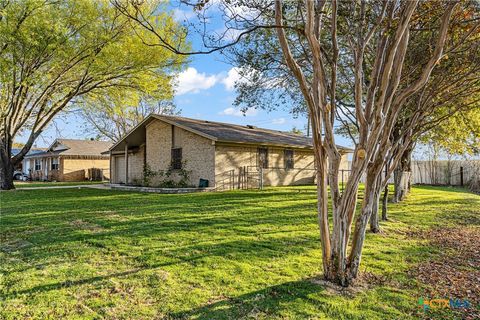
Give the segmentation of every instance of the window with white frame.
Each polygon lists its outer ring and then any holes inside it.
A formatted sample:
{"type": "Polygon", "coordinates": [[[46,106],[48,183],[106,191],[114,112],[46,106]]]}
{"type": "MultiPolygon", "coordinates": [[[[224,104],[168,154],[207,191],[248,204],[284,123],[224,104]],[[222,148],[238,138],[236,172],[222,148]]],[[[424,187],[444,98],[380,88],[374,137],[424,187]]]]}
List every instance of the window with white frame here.
{"type": "Polygon", "coordinates": [[[34,167],[35,171],[41,170],[42,169],[41,160],[42,159],[35,159],[34,162],[34,167]]]}
{"type": "Polygon", "coordinates": [[[57,158],[52,158],[51,161],[51,170],[58,170],[59,168],[59,159],[57,158]]]}

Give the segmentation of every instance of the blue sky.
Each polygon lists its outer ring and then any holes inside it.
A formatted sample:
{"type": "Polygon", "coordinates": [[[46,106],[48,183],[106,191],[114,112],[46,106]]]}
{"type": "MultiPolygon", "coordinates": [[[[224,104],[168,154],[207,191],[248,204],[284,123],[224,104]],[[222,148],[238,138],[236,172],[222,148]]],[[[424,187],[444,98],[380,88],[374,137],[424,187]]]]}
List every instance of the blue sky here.
{"type": "MultiPolygon", "coordinates": [[[[181,110],[181,116],[216,121],[246,125],[248,124],[271,129],[288,131],[295,127],[303,130],[307,122],[305,117],[293,118],[288,111],[288,106],[277,111],[269,112],[258,109],[250,109],[244,114],[232,104],[236,96],[234,84],[239,78],[235,67],[227,63],[219,52],[207,55],[199,55],[191,56],[189,66],[179,75],[177,93],[174,101],[177,108],[181,110]]],[[[37,141],[36,147],[47,147],[56,137],[82,139],[92,137],[96,135],[87,129],[82,118],[74,114],[65,114],[56,118],[54,122],[42,135],[37,141]]],[[[174,8],[176,18],[180,21],[186,18],[193,17],[191,13],[184,9],[174,8]]],[[[350,141],[338,136],[337,144],[351,146],[350,141]]],[[[197,39],[191,38],[192,46],[197,49],[201,44],[197,39]]],[[[221,24],[212,20],[212,29],[221,28],[221,24]]],[[[25,138],[17,140],[23,142],[25,138]]]]}

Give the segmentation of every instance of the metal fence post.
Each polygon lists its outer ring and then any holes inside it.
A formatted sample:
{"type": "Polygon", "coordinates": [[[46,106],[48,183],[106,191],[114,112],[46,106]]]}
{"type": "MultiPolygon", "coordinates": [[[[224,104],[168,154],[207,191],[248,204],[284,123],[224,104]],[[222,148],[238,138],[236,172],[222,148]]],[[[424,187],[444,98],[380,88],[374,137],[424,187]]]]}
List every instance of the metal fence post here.
{"type": "Polygon", "coordinates": [[[464,186],[464,174],[463,167],[460,167],[460,185],[463,186],[464,186]]]}

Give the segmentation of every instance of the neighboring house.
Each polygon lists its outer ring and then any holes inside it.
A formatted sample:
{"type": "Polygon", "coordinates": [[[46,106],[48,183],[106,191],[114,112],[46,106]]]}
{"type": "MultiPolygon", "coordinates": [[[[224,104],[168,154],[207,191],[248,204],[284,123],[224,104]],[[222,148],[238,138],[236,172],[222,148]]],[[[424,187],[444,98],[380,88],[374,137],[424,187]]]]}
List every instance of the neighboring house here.
{"type": "MultiPolygon", "coordinates": [[[[27,156],[36,154],[42,152],[46,150],[46,148],[40,148],[32,147],[28,153],[27,152],[27,156]]],[[[13,169],[16,171],[25,172],[25,170],[23,170],[23,161],[22,161],[13,169]]],[[[22,148],[12,148],[12,152],[11,156],[13,157],[20,153],[21,149],[22,148]]]]}
{"type": "MultiPolygon", "coordinates": [[[[138,185],[144,185],[143,172],[164,172],[170,168],[176,173],[183,169],[189,172],[189,185],[198,187],[200,179],[208,180],[209,187],[228,188],[240,188],[263,180],[263,185],[277,186],[307,184],[314,183],[315,176],[313,151],[311,138],[291,133],[260,128],[171,116],[157,115],[152,114],[139,124],[122,139],[110,148],[111,182],[138,185]]],[[[350,148],[338,147],[342,155],[342,169],[348,169],[347,153],[353,152],[350,148]]],[[[149,175],[149,186],[157,186],[161,181],[161,174],[149,175]]]]}
{"type": "Polygon", "coordinates": [[[47,150],[25,156],[23,163],[23,172],[29,175],[32,180],[53,181],[82,181],[87,179],[92,180],[101,180],[109,178],[109,157],[101,153],[111,148],[112,143],[103,141],[64,139],[56,139],[47,150]]]}

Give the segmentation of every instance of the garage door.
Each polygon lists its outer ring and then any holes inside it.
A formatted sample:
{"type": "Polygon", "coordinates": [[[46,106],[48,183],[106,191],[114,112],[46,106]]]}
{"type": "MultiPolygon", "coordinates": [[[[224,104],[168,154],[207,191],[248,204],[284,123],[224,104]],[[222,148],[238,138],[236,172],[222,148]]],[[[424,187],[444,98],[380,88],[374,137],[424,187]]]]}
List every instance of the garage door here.
{"type": "Polygon", "coordinates": [[[125,183],[125,157],[123,156],[115,156],[115,170],[114,172],[115,176],[114,183],[125,183]]]}

